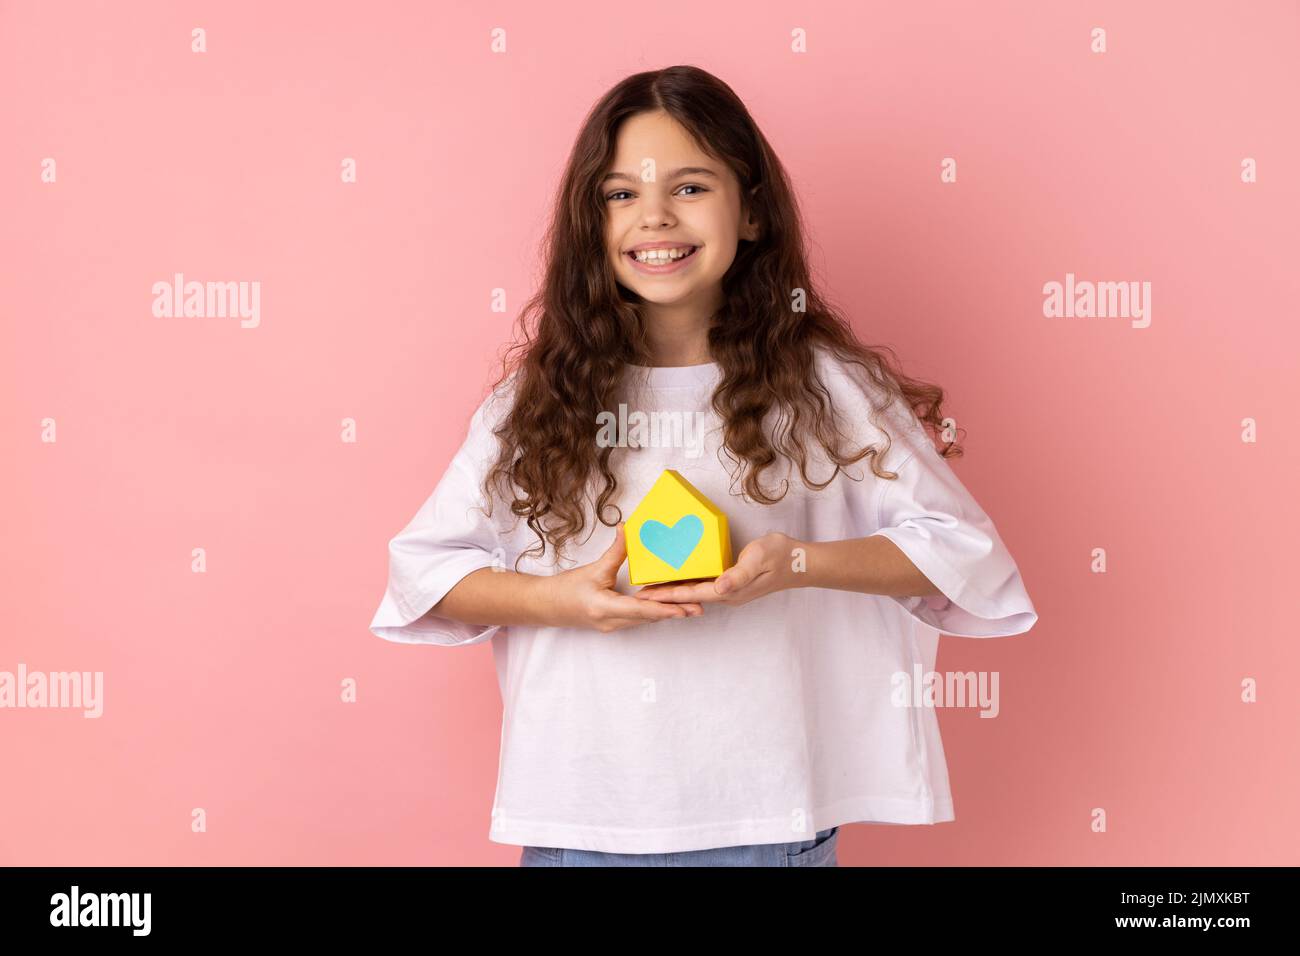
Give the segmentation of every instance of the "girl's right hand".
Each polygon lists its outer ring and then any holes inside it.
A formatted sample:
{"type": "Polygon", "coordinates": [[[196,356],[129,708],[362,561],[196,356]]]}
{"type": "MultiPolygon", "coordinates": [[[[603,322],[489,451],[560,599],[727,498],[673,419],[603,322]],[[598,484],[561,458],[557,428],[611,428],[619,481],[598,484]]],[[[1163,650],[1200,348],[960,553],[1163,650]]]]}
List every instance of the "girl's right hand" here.
{"type": "Polygon", "coordinates": [[[547,593],[556,625],[592,629],[605,633],[654,621],[703,615],[703,607],[698,603],[671,604],[641,599],[614,590],[618,573],[627,555],[624,524],[620,522],[616,529],[615,540],[604,554],[595,561],[549,577],[547,593]]]}

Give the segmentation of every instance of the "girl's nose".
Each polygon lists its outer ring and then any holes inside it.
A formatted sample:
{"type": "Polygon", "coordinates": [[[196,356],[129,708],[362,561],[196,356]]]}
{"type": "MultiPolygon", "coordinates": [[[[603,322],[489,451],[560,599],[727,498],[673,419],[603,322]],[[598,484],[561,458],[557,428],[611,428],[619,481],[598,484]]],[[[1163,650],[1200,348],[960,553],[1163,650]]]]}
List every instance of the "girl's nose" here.
{"type": "Polygon", "coordinates": [[[643,222],[646,226],[655,228],[668,226],[672,224],[672,216],[664,205],[659,200],[651,199],[647,201],[643,215],[643,222]]]}

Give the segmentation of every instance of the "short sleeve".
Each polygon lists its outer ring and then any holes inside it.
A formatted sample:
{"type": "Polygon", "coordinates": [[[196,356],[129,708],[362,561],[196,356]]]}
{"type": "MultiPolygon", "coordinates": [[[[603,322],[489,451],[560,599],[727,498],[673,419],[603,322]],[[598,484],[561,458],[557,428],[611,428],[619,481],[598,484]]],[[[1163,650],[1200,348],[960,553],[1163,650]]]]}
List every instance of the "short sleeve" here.
{"type": "Polygon", "coordinates": [[[927,437],[915,445],[901,464],[889,468],[899,476],[895,480],[879,479],[884,485],[879,500],[878,530],[873,535],[891,539],[943,595],[904,597],[889,596],[919,621],[949,635],[973,637],[1010,636],[1028,631],[1038,619],[1015,562],[991,521],[927,437]]]}
{"type": "Polygon", "coordinates": [[[850,525],[856,533],[885,537],[892,541],[941,592],[940,596],[884,597],[900,605],[912,618],[947,635],[974,637],[1010,636],[1028,631],[1038,619],[1016,565],[990,519],[943,458],[915,412],[902,397],[881,387],[855,364],[843,362],[825,351],[819,351],[819,372],[830,390],[839,420],[853,427],[855,443],[883,445],[882,468],[898,475],[895,479],[879,478],[861,483],[862,498],[850,502],[850,525]]]}
{"type": "Polygon", "coordinates": [[[393,642],[462,646],[484,643],[495,635],[501,627],[472,625],[447,618],[425,616],[462,578],[481,568],[510,565],[515,556],[507,552],[508,545],[487,515],[482,481],[499,445],[492,430],[496,392],[475,411],[465,440],[432,492],[409,523],[388,544],[388,587],[369,627],[375,635],[393,642]]]}

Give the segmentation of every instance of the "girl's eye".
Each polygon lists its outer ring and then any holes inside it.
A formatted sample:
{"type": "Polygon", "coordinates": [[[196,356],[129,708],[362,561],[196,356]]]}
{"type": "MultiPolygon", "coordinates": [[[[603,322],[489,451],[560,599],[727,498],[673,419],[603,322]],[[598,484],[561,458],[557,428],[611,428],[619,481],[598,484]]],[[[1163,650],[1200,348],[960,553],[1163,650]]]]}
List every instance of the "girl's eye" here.
{"type": "MultiPolygon", "coordinates": [[[[607,201],[615,200],[624,195],[630,195],[630,191],[626,190],[619,190],[609,194],[605,197],[607,201]]],[[[696,184],[687,184],[679,188],[679,192],[685,189],[694,189],[703,192],[708,192],[707,188],[701,186],[696,184]]]]}

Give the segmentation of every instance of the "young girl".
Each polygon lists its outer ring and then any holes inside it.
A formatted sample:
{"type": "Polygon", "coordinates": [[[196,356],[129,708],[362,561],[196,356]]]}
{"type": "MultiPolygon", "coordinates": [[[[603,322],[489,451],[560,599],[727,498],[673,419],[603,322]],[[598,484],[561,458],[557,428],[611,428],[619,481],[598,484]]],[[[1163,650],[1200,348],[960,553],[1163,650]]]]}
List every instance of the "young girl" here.
{"type": "Polygon", "coordinates": [[[589,114],[568,162],[548,237],[545,284],[521,314],[522,339],[507,353],[501,378],[473,416],[465,441],[425,504],[391,543],[388,588],[370,628],[387,640],[463,647],[491,641],[504,705],[499,770],[489,840],[521,846],[523,865],[836,865],[835,840],[844,823],[931,824],[955,819],[937,718],[913,684],[934,669],[939,634],[987,637],[1025,633],[1037,619],[1016,564],[987,516],[945,461],[962,450],[949,439],[938,452],[925,426],[946,432],[940,388],[907,378],[878,350],[863,346],[811,284],[796,202],[781,163],[730,87],[699,68],[680,66],[631,76],[610,90],[589,114]],[[735,564],[715,579],[629,588],[623,522],[665,469],[675,469],[727,515],[735,564]],[[601,422],[621,407],[628,420],[685,421],[687,428],[601,440],[601,422]]]}

